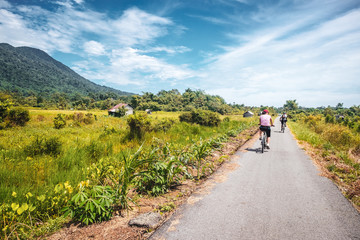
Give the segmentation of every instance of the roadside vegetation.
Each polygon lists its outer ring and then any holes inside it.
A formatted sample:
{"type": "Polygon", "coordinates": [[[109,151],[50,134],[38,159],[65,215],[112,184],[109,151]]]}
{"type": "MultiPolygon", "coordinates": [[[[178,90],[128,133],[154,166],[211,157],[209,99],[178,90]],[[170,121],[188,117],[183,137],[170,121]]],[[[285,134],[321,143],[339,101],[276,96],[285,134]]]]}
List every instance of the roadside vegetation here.
{"type": "Polygon", "coordinates": [[[336,107],[332,107],[312,109],[292,109],[289,113],[291,120],[288,125],[301,143],[305,143],[304,147],[322,169],[325,175],[333,180],[339,187],[347,198],[360,210],[360,106],[355,106],[348,108],[343,108],[340,102],[336,107]]]}
{"type": "Polygon", "coordinates": [[[238,115],[223,116],[208,111],[196,111],[196,119],[189,122],[180,120],[181,112],[155,112],[151,115],[139,111],[135,114],[123,118],[109,117],[106,111],[84,111],[28,109],[29,119],[23,126],[16,125],[2,129],[0,133],[0,194],[1,238],[19,239],[27,239],[42,235],[57,229],[70,219],[87,224],[109,220],[115,212],[129,209],[139,196],[157,196],[165,193],[185,179],[197,181],[212,172],[214,166],[205,159],[213,150],[220,149],[229,138],[258,123],[252,119],[245,119],[238,115]]]}

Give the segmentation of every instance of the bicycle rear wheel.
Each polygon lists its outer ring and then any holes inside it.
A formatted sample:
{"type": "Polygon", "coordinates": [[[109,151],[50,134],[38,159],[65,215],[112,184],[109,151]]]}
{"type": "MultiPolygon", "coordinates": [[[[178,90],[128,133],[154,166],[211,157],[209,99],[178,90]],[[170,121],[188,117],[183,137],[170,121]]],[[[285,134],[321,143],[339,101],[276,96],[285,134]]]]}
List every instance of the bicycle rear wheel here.
{"type": "Polygon", "coordinates": [[[263,132],[263,135],[261,143],[261,152],[264,153],[265,146],[266,142],[266,138],[267,138],[266,132],[263,132]]]}

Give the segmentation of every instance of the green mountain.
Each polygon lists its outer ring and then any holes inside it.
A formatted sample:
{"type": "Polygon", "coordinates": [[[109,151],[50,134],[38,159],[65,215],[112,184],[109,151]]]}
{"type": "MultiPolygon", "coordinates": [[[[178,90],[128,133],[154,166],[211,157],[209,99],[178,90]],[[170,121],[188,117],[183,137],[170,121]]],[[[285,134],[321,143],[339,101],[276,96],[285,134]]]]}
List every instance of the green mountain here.
{"type": "Polygon", "coordinates": [[[67,95],[79,94],[83,96],[90,96],[100,98],[99,96],[107,95],[116,96],[133,95],[133,93],[126,92],[103,86],[96,84],[84,78],[60,62],[55,60],[43,51],[35,48],[25,47],[14,47],[5,43],[0,43],[0,90],[5,90],[13,92],[17,92],[25,96],[33,94],[49,97],[56,92],[69,94],[67,95]]]}

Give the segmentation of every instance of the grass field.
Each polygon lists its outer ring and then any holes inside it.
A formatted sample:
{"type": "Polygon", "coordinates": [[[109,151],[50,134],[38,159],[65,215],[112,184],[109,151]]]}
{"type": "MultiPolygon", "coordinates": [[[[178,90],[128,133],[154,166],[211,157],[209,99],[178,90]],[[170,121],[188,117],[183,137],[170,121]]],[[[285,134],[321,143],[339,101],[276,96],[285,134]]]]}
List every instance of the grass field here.
{"type": "MultiPolygon", "coordinates": [[[[29,216],[44,221],[61,216],[61,210],[72,197],[80,183],[105,185],[110,175],[116,177],[126,164],[124,156],[132,156],[142,144],[143,156],[150,156],[151,152],[156,152],[155,160],[170,165],[175,157],[187,164],[192,164],[199,169],[210,145],[218,145],[222,141],[226,141],[227,136],[232,136],[257,123],[251,118],[245,119],[238,115],[234,116],[229,116],[216,127],[208,127],[178,121],[179,113],[173,112],[155,112],[147,117],[151,123],[152,130],[145,133],[142,139],[129,139],[129,129],[126,118],[109,117],[106,111],[67,111],[30,109],[31,119],[26,126],[5,129],[0,132],[0,200],[3,204],[0,209],[2,228],[8,233],[13,225],[20,222],[29,224],[29,216]],[[66,120],[66,127],[59,129],[54,128],[54,118],[61,113],[66,120]],[[202,150],[197,146],[205,146],[202,150]],[[204,149],[203,156],[199,153],[204,149]],[[28,216],[22,213],[28,211],[28,216]],[[197,161],[198,165],[193,162],[197,161]]],[[[198,169],[197,178],[201,174],[198,169]]],[[[119,179],[117,184],[122,184],[119,179]]]]}

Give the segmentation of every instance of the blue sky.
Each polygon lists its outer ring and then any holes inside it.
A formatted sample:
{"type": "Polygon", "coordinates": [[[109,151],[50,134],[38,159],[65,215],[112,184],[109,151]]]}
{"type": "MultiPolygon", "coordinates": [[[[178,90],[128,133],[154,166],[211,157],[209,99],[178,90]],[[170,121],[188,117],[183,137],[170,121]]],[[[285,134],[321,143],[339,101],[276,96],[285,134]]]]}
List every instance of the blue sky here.
{"type": "Polygon", "coordinates": [[[68,66],[84,77],[96,83],[135,93],[150,92],[156,93],[161,90],[177,89],[181,92],[188,88],[205,90],[206,93],[222,96],[228,103],[236,103],[254,106],[266,105],[273,106],[282,106],[288,99],[296,99],[299,105],[309,107],[335,105],[340,102],[347,106],[360,105],[360,0],[354,0],[209,0],[37,0],[0,0],[0,42],[5,42],[15,46],[29,46],[41,49],[68,66]]]}

